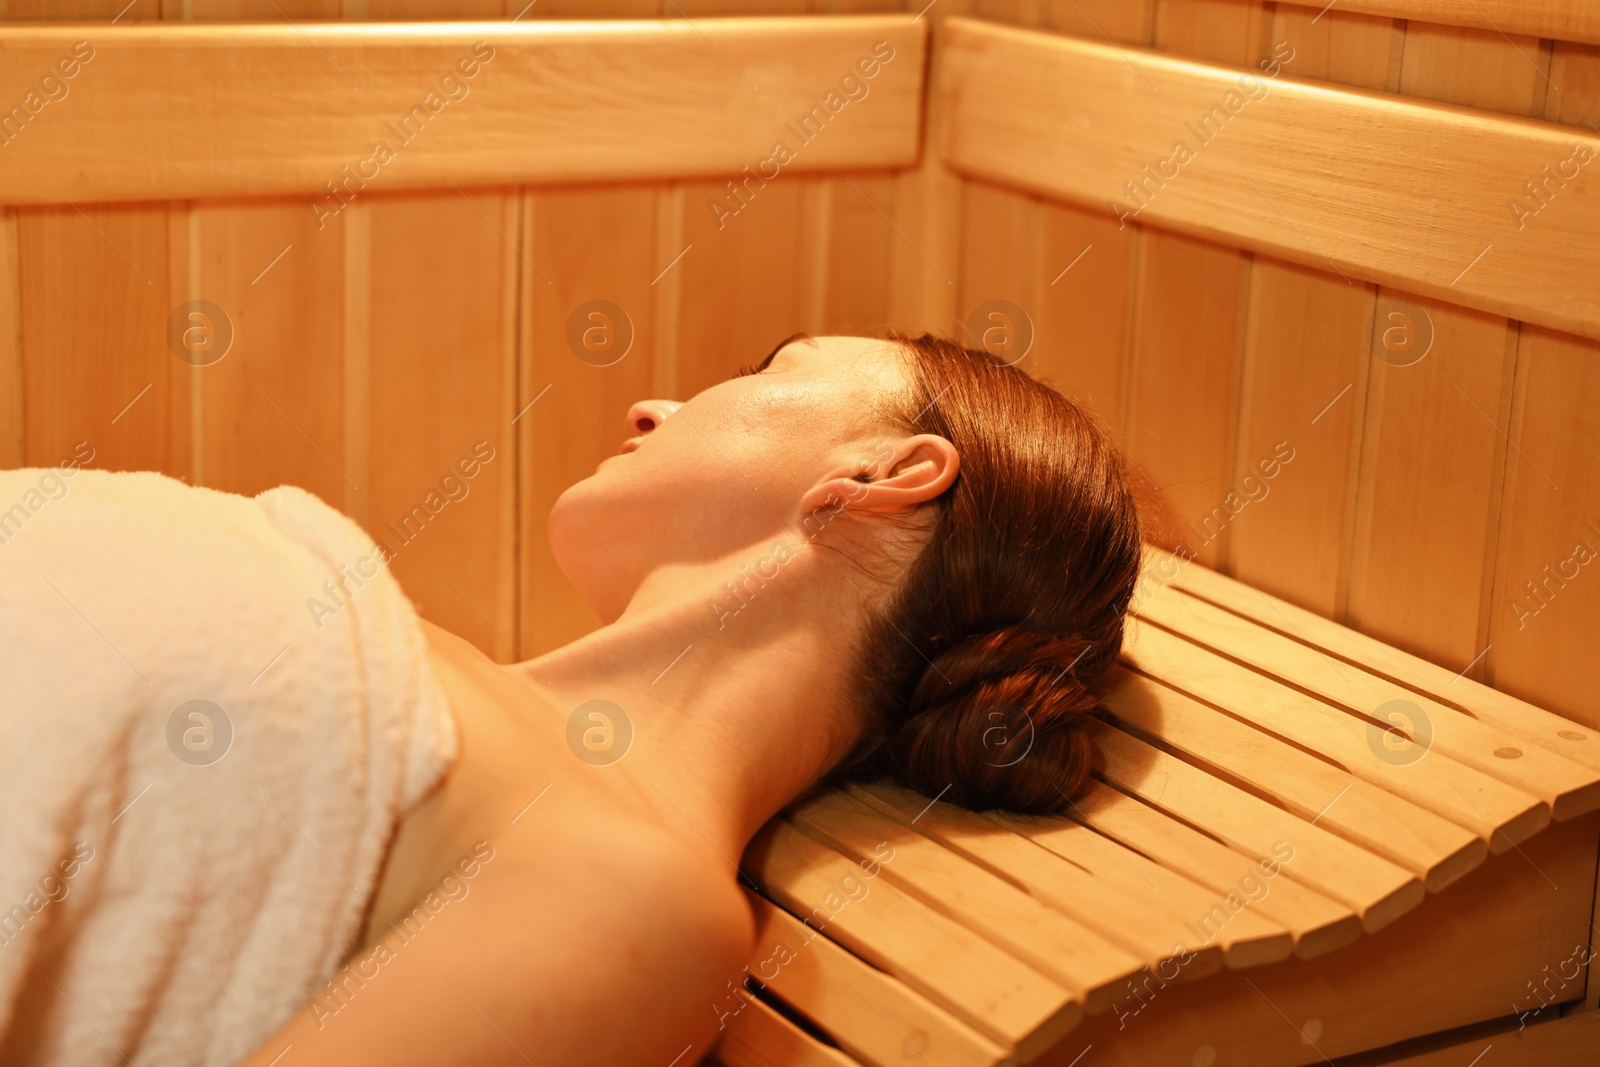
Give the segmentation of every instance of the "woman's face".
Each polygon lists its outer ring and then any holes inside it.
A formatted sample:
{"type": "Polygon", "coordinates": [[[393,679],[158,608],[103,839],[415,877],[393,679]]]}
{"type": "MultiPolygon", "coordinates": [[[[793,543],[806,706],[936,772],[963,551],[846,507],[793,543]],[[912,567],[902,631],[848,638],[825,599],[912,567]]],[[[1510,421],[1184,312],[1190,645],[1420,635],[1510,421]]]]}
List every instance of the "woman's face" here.
{"type": "Polygon", "coordinates": [[[803,517],[802,499],[818,485],[869,468],[887,436],[903,434],[877,416],[887,400],[909,388],[908,358],[897,345],[872,338],[800,336],[780,346],[759,370],[712,386],[683,403],[658,399],[636,403],[628,412],[618,453],[600,462],[594,474],[567,489],[557,501],[548,520],[550,541],[557,563],[604,622],[618,618],[645,577],[662,567],[696,565],[768,546],[803,517]]]}

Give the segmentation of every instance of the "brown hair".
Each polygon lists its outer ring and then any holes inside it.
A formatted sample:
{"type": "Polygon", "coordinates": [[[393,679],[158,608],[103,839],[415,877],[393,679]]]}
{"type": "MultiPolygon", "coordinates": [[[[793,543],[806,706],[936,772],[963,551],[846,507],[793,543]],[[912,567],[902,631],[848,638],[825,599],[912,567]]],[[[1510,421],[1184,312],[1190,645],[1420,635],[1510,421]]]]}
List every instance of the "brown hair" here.
{"type": "Polygon", "coordinates": [[[968,808],[1040,813],[1063,811],[1090,779],[1095,753],[1084,719],[1099,703],[1089,687],[1115,660],[1121,648],[1124,617],[1140,570],[1141,522],[1123,458],[1113,441],[1088,413],[1053,388],[987,354],[929,334],[913,337],[892,331],[887,338],[910,352],[912,388],[891,417],[912,432],[937,434],[952,442],[961,460],[953,486],[924,507],[933,508],[930,537],[881,613],[870,613],[858,665],[864,733],[824,784],[886,776],[968,808]]]}

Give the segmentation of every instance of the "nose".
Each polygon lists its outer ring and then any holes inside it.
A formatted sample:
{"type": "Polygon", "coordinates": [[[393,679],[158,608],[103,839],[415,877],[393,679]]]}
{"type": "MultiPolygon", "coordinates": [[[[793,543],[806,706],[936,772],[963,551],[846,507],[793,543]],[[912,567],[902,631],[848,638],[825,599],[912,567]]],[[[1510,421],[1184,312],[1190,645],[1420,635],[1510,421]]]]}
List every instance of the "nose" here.
{"type": "Polygon", "coordinates": [[[655,430],[670,416],[677,411],[681,404],[670,400],[657,399],[637,402],[628,409],[625,421],[625,432],[629,438],[645,435],[655,430]]]}

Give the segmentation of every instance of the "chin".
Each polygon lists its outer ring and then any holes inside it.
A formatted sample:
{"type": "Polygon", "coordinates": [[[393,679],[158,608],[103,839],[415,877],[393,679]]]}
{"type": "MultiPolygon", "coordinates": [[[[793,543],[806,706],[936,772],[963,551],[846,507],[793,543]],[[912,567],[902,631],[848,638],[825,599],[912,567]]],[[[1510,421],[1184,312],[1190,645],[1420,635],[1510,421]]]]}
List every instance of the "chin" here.
{"type": "Polygon", "coordinates": [[[552,556],[558,568],[603,623],[609,624],[620,614],[621,608],[612,606],[613,597],[605,579],[609,572],[613,585],[619,568],[607,564],[611,554],[607,549],[612,543],[604,517],[606,510],[603,492],[592,477],[581,480],[564,490],[552,507],[547,520],[547,535],[552,556]]]}

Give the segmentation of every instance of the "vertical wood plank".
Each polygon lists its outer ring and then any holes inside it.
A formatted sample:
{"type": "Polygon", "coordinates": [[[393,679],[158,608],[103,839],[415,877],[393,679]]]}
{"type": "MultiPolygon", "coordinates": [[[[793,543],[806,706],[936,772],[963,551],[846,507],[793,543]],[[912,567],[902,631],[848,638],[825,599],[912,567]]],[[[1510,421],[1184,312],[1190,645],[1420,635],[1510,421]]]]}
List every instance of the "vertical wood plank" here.
{"type": "Polygon", "coordinates": [[[680,317],[679,395],[685,398],[729,376],[741,366],[765,356],[778,341],[799,329],[802,315],[800,260],[802,183],[782,174],[759,189],[753,182],[746,188],[744,205],[734,214],[719,216],[710,205],[738,206],[725,182],[709,180],[684,183],[684,239],[692,248],[674,270],[682,271],[683,304],[680,317]]]}
{"type": "Polygon", "coordinates": [[[371,205],[370,403],[370,485],[367,530],[394,551],[391,569],[425,617],[471,641],[502,662],[514,657],[515,430],[514,339],[506,325],[516,315],[514,286],[506,285],[505,271],[516,269],[515,248],[508,264],[506,237],[514,237],[515,194],[502,191],[449,192],[376,198],[371,205]],[[487,463],[475,450],[481,441],[494,451],[487,463]]]}
{"type": "Polygon", "coordinates": [[[895,176],[883,173],[840,174],[835,180],[831,215],[824,329],[831,334],[859,334],[887,326],[889,314],[889,275],[894,242],[898,241],[888,218],[894,211],[895,176]]]}
{"type": "MultiPolygon", "coordinates": [[[[657,296],[650,283],[664,266],[657,261],[656,189],[621,185],[541,189],[530,194],[524,226],[529,257],[523,268],[523,298],[527,302],[523,346],[525,374],[517,408],[537,400],[517,421],[523,460],[520,490],[524,497],[521,655],[532,657],[584,634],[599,622],[556,566],[543,533],[550,508],[564,489],[593,472],[597,462],[618,450],[626,411],[636,400],[659,395],[653,383],[657,296]],[[580,305],[591,300],[609,300],[626,312],[634,331],[632,347],[620,361],[601,368],[582,361],[567,345],[567,322],[580,305]]],[[[707,293],[704,317],[714,319],[716,293],[707,293]]],[[[696,245],[672,271],[680,270],[703,250],[696,245]]],[[[700,205],[689,195],[687,213],[700,205]]]]}
{"type": "Polygon", "coordinates": [[[197,287],[202,297],[219,305],[231,320],[234,332],[233,349],[220,361],[202,370],[204,458],[207,485],[248,496],[282,484],[297,485],[342,509],[352,493],[366,488],[345,469],[346,384],[344,378],[346,241],[351,236],[351,206],[320,229],[305,202],[261,201],[197,206],[202,249],[197,287]]]}
{"type": "Polygon", "coordinates": [[[18,275],[17,221],[15,209],[4,208],[0,210],[0,469],[22,466],[24,453],[23,390],[20,308],[20,281],[18,275]]]}
{"type": "Polygon", "coordinates": [[[1260,0],[1158,0],[1155,10],[1154,43],[1157,48],[1192,58],[1239,65],[1249,64],[1260,54],[1263,35],[1270,23],[1264,16],[1264,7],[1260,0]]]}
{"type": "Polygon", "coordinates": [[[1121,412],[1131,295],[1130,281],[1138,230],[1133,225],[1120,229],[1110,214],[1044,201],[1037,214],[1041,245],[1034,313],[1036,336],[1030,370],[1091,411],[1119,442],[1124,439],[1121,412]]]}
{"type": "Polygon", "coordinates": [[[24,463],[50,466],[69,456],[80,440],[95,449],[94,466],[109,469],[147,469],[176,474],[169,434],[171,377],[182,365],[167,347],[167,321],[173,309],[167,286],[168,224],[164,205],[31,208],[17,212],[19,298],[23,372],[24,463]]]}
{"type": "MultiPolygon", "coordinates": [[[[1356,628],[1457,671],[1473,666],[1472,677],[1482,677],[1484,573],[1492,554],[1508,422],[1515,330],[1503,318],[1380,289],[1378,300],[1403,299],[1423,311],[1432,324],[1433,346],[1418,363],[1398,367],[1376,359],[1371,363],[1347,621],[1356,628]]],[[[1374,324],[1374,350],[1381,345],[1382,323],[1374,324]]]]}
{"type": "Polygon", "coordinates": [[[1535,38],[1458,27],[1412,22],[1406,26],[1399,92],[1408,95],[1518,115],[1539,116],[1548,83],[1548,58],[1535,38]]]}
{"type": "Polygon", "coordinates": [[[1182,545],[1206,566],[1224,570],[1230,529],[1225,503],[1232,471],[1244,302],[1248,294],[1249,259],[1237,251],[1170,233],[1145,231],[1142,242],[1124,432],[1129,452],[1160,494],[1165,514],[1156,516],[1150,537],[1165,547],[1182,545]]]}
{"type": "Polygon", "coordinates": [[[1553,121],[1592,127],[1600,124],[1600,46],[1555,41],[1552,53],[1550,77],[1555,87],[1547,93],[1545,117],[1553,121]]]}
{"type": "Polygon", "coordinates": [[[1312,78],[1377,90],[1387,88],[1392,50],[1397,40],[1393,19],[1383,17],[1287,4],[1278,4],[1272,16],[1272,42],[1286,42],[1294,49],[1293,58],[1285,68],[1295,76],[1312,78]]]}
{"type": "Polygon", "coordinates": [[[1149,44],[1154,28],[1155,0],[1051,0],[1048,23],[1059,31],[1094,39],[1133,44],[1149,44]]]}
{"type": "MultiPolygon", "coordinates": [[[[943,104],[940,93],[929,93],[923,111],[923,145],[920,165],[900,172],[895,178],[892,217],[897,239],[891,246],[891,291],[888,314],[892,324],[913,333],[925,330],[949,333],[957,327],[957,275],[959,271],[961,180],[941,164],[943,104]]],[[[929,85],[940,84],[943,52],[941,45],[945,18],[972,12],[972,0],[943,0],[913,18],[933,20],[928,73],[929,85]]]]}
{"type": "Polygon", "coordinates": [[[1491,609],[1492,682],[1498,688],[1600,729],[1600,659],[1594,655],[1600,624],[1600,463],[1600,344],[1524,324],[1521,331],[1511,435],[1518,449],[1508,456],[1498,579],[1491,609]]]}
{"type": "Polygon", "coordinates": [[[1340,614],[1348,576],[1345,570],[1348,520],[1352,519],[1374,297],[1373,286],[1351,285],[1332,275],[1258,256],[1254,265],[1235,466],[1241,507],[1233,523],[1230,561],[1235,575],[1269,592],[1330,617],[1340,614]],[[1286,444],[1294,459],[1280,465],[1279,443],[1286,444]]]}

